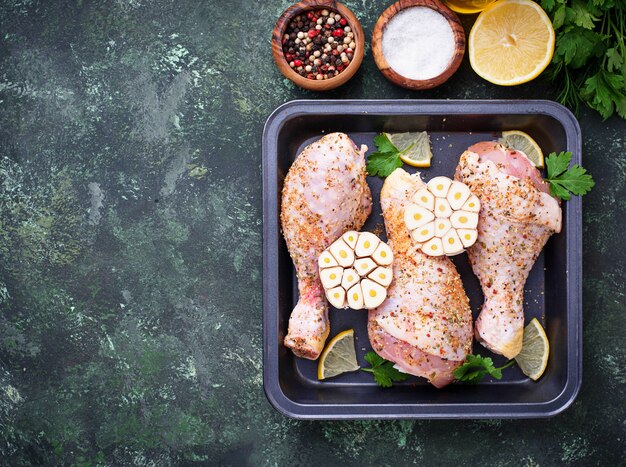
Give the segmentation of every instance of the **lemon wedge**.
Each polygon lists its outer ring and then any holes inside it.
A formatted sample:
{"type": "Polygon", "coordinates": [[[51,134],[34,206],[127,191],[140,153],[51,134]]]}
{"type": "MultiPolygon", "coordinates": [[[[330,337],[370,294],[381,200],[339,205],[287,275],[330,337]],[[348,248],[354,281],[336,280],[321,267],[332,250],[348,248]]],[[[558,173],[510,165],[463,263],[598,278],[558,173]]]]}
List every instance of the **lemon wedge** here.
{"type": "Polygon", "coordinates": [[[539,76],[551,61],[555,45],[555,33],[549,17],[538,4],[530,0],[500,0],[485,9],[478,17],[470,32],[468,44],[470,63],[475,72],[480,76],[490,82],[498,85],[509,86],[525,83],[539,76]]]}
{"type": "Polygon", "coordinates": [[[396,148],[400,153],[400,159],[408,165],[415,167],[430,167],[432,155],[428,133],[424,132],[409,132],[392,134],[384,133],[389,140],[396,148]]]}
{"type": "Polygon", "coordinates": [[[350,329],[337,334],[328,344],[321,355],[318,364],[318,379],[322,380],[342,374],[346,372],[356,371],[360,368],[357,362],[354,341],[354,330],[350,329]]]}
{"type": "Polygon", "coordinates": [[[524,374],[535,381],[541,377],[545,371],[547,365],[549,353],[549,341],[543,328],[537,319],[533,318],[529,324],[524,329],[522,349],[515,359],[518,365],[524,374]]]}
{"type": "Polygon", "coordinates": [[[522,152],[527,155],[531,162],[538,168],[543,169],[545,165],[543,152],[535,140],[526,133],[518,130],[502,131],[502,137],[500,140],[501,143],[508,147],[522,152]]]}

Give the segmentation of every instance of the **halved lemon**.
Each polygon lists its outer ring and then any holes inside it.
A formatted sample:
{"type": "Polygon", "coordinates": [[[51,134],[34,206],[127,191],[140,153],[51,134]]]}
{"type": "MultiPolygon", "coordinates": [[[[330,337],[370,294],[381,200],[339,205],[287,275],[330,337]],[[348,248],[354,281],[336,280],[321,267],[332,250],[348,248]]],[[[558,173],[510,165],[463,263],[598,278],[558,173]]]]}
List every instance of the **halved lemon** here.
{"type": "Polygon", "coordinates": [[[529,324],[524,329],[522,350],[515,358],[518,365],[524,374],[534,380],[539,379],[543,374],[547,366],[549,351],[549,341],[543,328],[537,319],[533,318],[529,324]]]}
{"type": "Polygon", "coordinates": [[[543,153],[536,141],[525,132],[516,130],[502,132],[502,137],[499,141],[508,147],[525,153],[534,165],[538,168],[543,169],[545,166],[543,153]]]}
{"type": "Polygon", "coordinates": [[[528,82],[540,75],[550,62],[554,53],[555,33],[549,17],[538,4],[530,0],[500,0],[485,9],[478,17],[470,32],[468,44],[470,63],[475,72],[481,77],[494,84],[506,86],[516,85],[528,82]]]}
{"type": "Polygon", "coordinates": [[[346,372],[356,371],[360,368],[357,362],[354,341],[354,329],[349,329],[338,334],[330,341],[320,357],[318,364],[318,379],[321,380],[336,376],[346,372]]]}
{"type": "Polygon", "coordinates": [[[432,154],[428,132],[423,132],[410,132],[390,134],[391,133],[384,133],[387,137],[400,153],[401,160],[408,165],[415,167],[430,167],[431,163],[432,154]]]}

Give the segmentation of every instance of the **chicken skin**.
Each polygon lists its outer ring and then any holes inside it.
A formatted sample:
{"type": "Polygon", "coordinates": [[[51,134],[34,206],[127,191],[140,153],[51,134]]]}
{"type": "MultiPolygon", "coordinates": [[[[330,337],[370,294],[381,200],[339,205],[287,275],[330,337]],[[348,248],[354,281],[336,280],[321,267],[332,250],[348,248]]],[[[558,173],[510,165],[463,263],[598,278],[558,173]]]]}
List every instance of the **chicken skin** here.
{"type": "Polygon", "coordinates": [[[561,231],[561,209],[558,201],[550,195],[548,186],[526,155],[521,152],[509,149],[496,142],[482,142],[473,145],[461,155],[455,176],[457,180],[465,183],[481,202],[479,217],[477,242],[467,250],[472,268],[479,280],[485,299],[481,312],[475,323],[475,338],[485,347],[508,358],[513,358],[521,351],[524,326],[523,296],[526,279],[539,254],[550,236],[561,231]]]}
{"type": "Polygon", "coordinates": [[[348,230],[360,230],[371,211],[371,193],[366,181],[365,145],[360,148],[344,133],[332,133],[307,146],[298,156],[287,173],[282,193],[281,216],[282,231],[290,254],[295,266],[298,282],[299,300],[290,317],[287,335],[284,340],[284,345],[292,350],[295,355],[309,359],[318,359],[329,333],[328,306],[318,272],[317,258],[328,246],[348,230]]]}
{"type": "Polygon", "coordinates": [[[400,371],[429,379],[430,383],[439,388],[451,383],[454,379],[452,372],[463,363],[472,346],[472,318],[468,300],[459,275],[454,265],[447,256],[434,257],[424,254],[413,245],[404,220],[405,206],[416,191],[425,186],[418,174],[412,175],[399,168],[386,178],[381,193],[381,203],[389,244],[394,254],[393,270],[394,278],[388,290],[388,296],[381,306],[369,312],[368,323],[368,332],[371,345],[380,356],[395,363],[400,371]]]}

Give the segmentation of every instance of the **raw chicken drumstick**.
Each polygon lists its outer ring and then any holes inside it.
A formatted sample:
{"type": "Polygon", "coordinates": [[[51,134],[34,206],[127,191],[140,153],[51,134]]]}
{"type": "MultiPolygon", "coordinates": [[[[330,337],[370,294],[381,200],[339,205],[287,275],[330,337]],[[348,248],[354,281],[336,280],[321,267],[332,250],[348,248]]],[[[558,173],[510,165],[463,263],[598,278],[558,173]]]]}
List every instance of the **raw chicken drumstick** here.
{"type": "Polygon", "coordinates": [[[309,145],[300,153],[287,173],[282,193],[281,217],[282,231],[295,266],[298,282],[299,300],[291,315],[284,344],[298,356],[310,359],[317,359],[322,350],[329,331],[328,306],[318,272],[318,256],[334,241],[348,230],[360,230],[371,211],[371,193],[366,181],[365,145],[360,148],[344,133],[332,133],[309,145]]]}
{"type": "Polygon", "coordinates": [[[526,155],[521,152],[508,149],[496,142],[482,142],[473,145],[461,155],[455,176],[457,180],[464,182],[481,201],[479,217],[477,242],[467,250],[472,268],[479,279],[485,299],[481,312],[475,323],[475,334],[478,341],[492,351],[513,359],[521,350],[524,325],[523,296],[525,282],[534,263],[549,237],[561,230],[561,209],[558,201],[550,195],[548,186],[526,155]]]}
{"type": "Polygon", "coordinates": [[[417,174],[411,175],[399,168],[386,178],[381,193],[381,202],[389,246],[393,249],[394,256],[393,269],[394,278],[388,290],[387,299],[378,308],[369,311],[368,332],[371,345],[381,357],[394,362],[400,371],[425,378],[436,387],[443,387],[454,380],[453,371],[463,363],[472,346],[472,318],[468,300],[459,275],[454,265],[447,256],[434,257],[426,255],[413,244],[404,220],[404,211],[414,194],[425,185],[417,174]]]}

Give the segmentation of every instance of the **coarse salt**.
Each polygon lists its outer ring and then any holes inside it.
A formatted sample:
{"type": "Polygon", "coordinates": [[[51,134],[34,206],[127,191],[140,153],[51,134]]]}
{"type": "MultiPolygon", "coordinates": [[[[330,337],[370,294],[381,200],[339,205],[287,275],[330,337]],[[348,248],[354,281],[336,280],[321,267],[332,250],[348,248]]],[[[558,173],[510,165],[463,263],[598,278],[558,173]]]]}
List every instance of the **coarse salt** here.
{"type": "Polygon", "coordinates": [[[448,66],[454,55],[455,47],[455,40],[453,31],[449,23],[443,15],[428,7],[410,7],[396,14],[389,22],[384,31],[382,39],[382,50],[386,60],[393,70],[407,78],[417,80],[425,80],[433,78],[441,74],[448,66]]]}

